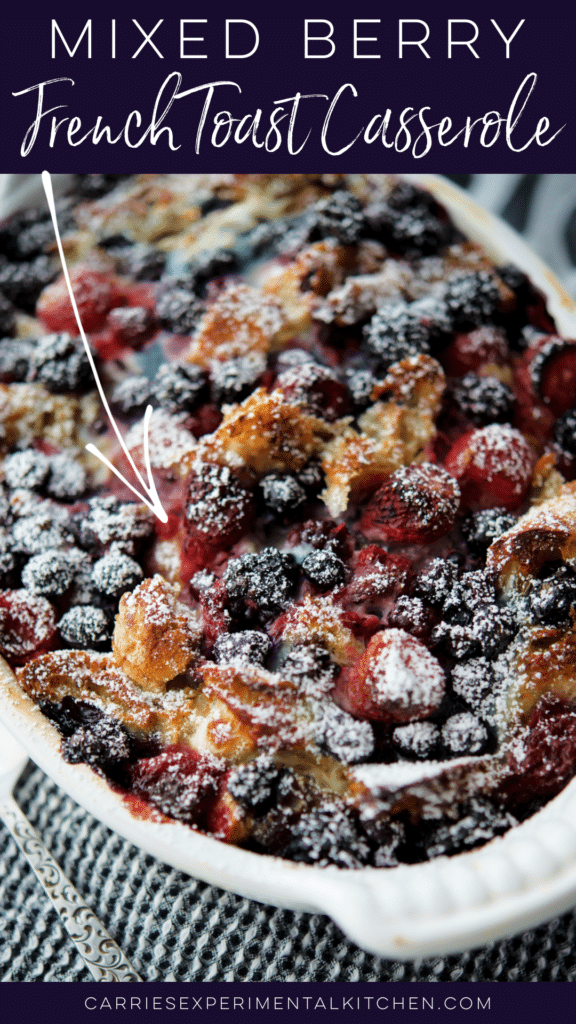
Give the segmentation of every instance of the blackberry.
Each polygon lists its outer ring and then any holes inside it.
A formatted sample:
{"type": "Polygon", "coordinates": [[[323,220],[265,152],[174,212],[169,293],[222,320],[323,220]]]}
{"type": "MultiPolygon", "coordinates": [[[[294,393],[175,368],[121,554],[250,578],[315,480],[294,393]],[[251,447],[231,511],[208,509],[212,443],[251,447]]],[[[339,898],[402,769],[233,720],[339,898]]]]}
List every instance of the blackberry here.
{"type": "Polygon", "coordinates": [[[42,700],[38,704],[43,715],[55,724],[62,736],[69,737],[81,726],[88,726],[96,723],[103,716],[103,712],[98,708],[84,701],[77,701],[68,695],[65,695],[61,702],[42,700]]]}
{"type": "Polygon", "coordinates": [[[128,377],[115,387],[111,396],[112,403],[116,405],[123,414],[128,415],[142,411],[151,401],[153,393],[149,379],[145,375],[135,376],[128,377]]]}
{"type": "Polygon", "coordinates": [[[370,403],[372,390],[377,382],[373,373],[369,370],[353,369],[347,371],[345,377],[346,383],[351,396],[353,405],[357,409],[365,409],[370,403]]]}
{"type": "Polygon", "coordinates": [[[201,252],[193,261],[188,264],[186,269],[194,281],[195,289],[198,293],[202,290],[206,283],[213,278],[227,275],[233,273],[238,267],[239,263],[237,254],[230,248],[217,248],[201,252]]]}
{"type": "Polygon", "coordinates": [[[12,489],[23,488],[34,490],[40,490],[46,482],[50,469],[50,459],[43,453],[33,448],[28,450],[11,454],[4,460],[4,474],[7,485],[12,489]]]}
{"type": "Polygon", "coordinates": [[[563,573],[559,572],[546,579],[534,583],[529,597],[531,613],[537,621],[550,626],[561,626],[569,621],[571,608],[576,602],[576,578],[563,573]]]}
{"type": "Polygon", "coordinates": [[[81,337],[74,338],[67,333],[47,335],[39,339],[32,351],[28,379],[42,384],[53,394],[68,394],[83,390],[93,385],[93,375],[81,337]]]}
{"type": "Polygon", "coordinates": [[[10,251],[6,253],[13,261],[24,261],[29,260],[45,252],[55,241],[54,229],[49,216],[21,229],[15,236],[10,251]]]}
{"type": "Polygon", "coordinates": [[[316,495],[324,484],[324,473],[319,462],[312,458],[297,475],[298,482],[304,487],[306,491],[316,495]]]}
{"type": "Polygon", "coordinates": [[[465,701],[475,713],[480,713],[485,699],[492,689],[495,679],[492,663],[486,657],[478,657],[456,666],[452,671],[452,686],[454,693],[465,701]]]}
{"type": "Polygon", "coordinates": [[[320,699],[332,690],[338,671],[338,667],[331,659],[327,650],[322,645],[310,643],[311,644],[296,644],[289,649],[278,670],[281,676],[294,682],[304,694],[314,698],[320,699]]]}
{"type": "Polygon", "coordinates": [[[443,608],[443,616],[446,621],[460,624],[469,622],[474,612],[481,607],[488,605],[492,606],[496,605],[495,573],[491,570],[481,569],[471,572],[464,573],[454,584],[449,593],[445,598],[443,608]]]}
{"type": "Polygon", "coordinates": [[[115,234],[102,237],[98,240],[98,247],[103,248],[108,252],[114,254],[121,253],[128,249],[132,249],[134,245],[133,241],[125,235],[121,233],[113,233],[115,234]]]}
{"type": "Polygon", "coordinates": [[[182,284],[178,284],[167,288],[157,300],[156,313],[161,324],[176,334],[183,335],[189,335],[195,328],[204,311],[204,307],[195,295],[182,284]]]}
{"type": "Polygon", "coordinates": [[[504,833],[517,824],[517,820],[501,806],[485,797],[473,797],[468,803],[459,808],[459,819],[452,823],[442,823],[436,826],[426,839],[425,846],[427,856],[431,859],[438,856],[449,856],[479,846],[504,833]]]}
{"type": "Polygon", "coordinates": [[[313,208],[314,220],[314,233],[318,238],[335,237],[342,245],[351,245],[357,243],[365,227],[365,220],[361,204],[356,197],[346,191],[337,191],[328,198],[317,202],[313,208]]]}
{"type": "Polygon", "coordinates": [[[188,366],[163,364],[158,372],[153,383],[153,393],[157,403],[171,412],[190,412],[198,405],[206,386],[206,376],[202,369],[193,365],[188,366]]]}
{"type": "Polygon", "coordinates": [[[29,262],[11,263],[0,257],[0,293],[18,307],[23,309],[30,314],[34,313],[36,301],[44,287],[55,279],[58,273],[58,269],[48,256],[42,255],[29,262]]]}
{"type": "Polygon", "coordinates": [[[449,753],[454,756],[473,755],[480,754],[485,750],[489,738],[487,729],[480,719],[470,712],[463,712],[450,716],[442,727],[441,733],[442,743],[449,753]]]}
{"type": "Polygon", "coordinates": [[[131,752],[131,744],[126,731],[121,724],[109,716],[103,715],[99,720],[90,725],[82,726],[74,731],[71,736],[64,738],[62,744],[62,752],[64,759],[70,763],[86,763],[95,768],[109,770],[118,766],[129,759],[131,752]]]}
{"type": "Polygon", "coordinates": [[[424,639],[428,637],[435,620],[434,614],[429,607],[421,598],[401,595],[396,599],[394,607],[389,616],[388,625],[402,629],[419,639],[424,639]]]}
{"type": "Polygon", "coordinates": [[[475,636],[479,644],[481,653],[488,658],[496,657],[510,642],[517,631],[517,628],[514,617],[509,610],[493,605],[488,605],[480,608],[474,613],[472,624],[475,636]]]}
{"type": "Polygon", "coordinates": [[[228,563],[223,578],[229,597],[233,600],[250,601],[257,610],[266,616],[275,615],[286,607],[294,591],[297,578],[297,567],[292,555],[280,552],[274,548],[265,548],[258,554],[246,554],[239,558],[233,559],[228,563]]]}
{"type": "Polygon", "coordinates": [[[257,816],[265,814],[272,804],[282,769],[277,766],[269,755],[262,755],[257,758],[233,769],[228,780],[228,790],[233,799],[242,807],[248,810],[257,816]]]}
{"type": "Polygon", "coordinates": [[[322,550],[316,550],[307,555],[302,564],[302,570],[309,580],[319,589],[325,591],[342,585],[345,581],[347,573],[345,564],[337,555],[327,549],[322,550]]]}
{"type": "Polygon", "coordinates": [[[437,252],[449,242],[451,232],[449,223],[440,219],[428,211],[415,207],[398,212],[391,210],[382,214],[379,235],[390,249],[409,258],[426,256],[437,252]]]}
{"type": "Polygon", "coordinates": [[[440,731],[435,724],[425,721],[419,721],[396,727],[392,733],[392,744],[404,757],[427,760],[431,759],[437,750],[440,739],[440,731]]]}
{"type": "Polygon", "coordinates": [[[0,338],[5,338],[14,334],[16,325],[16,319],[14,305],[6,298],[0,294],[0,338]]]}
{"type": "Polygon", "coordinates": [[[513,264],[507,264],[497,269],[499,276],[506,286],[512,290],[521,301],[525,301],[530,294],[532,287],[526,274],[513,264]]]}
{"type": "Polygon", "coordinates": [[[217,663],[233,663],[263,665],[266,658],[271,649],[271,642],[265,634],[254,630],[246,630],[236,633],[225,633],[218,638],[213,649],[214,657],[217,663]]]}
{"type": "Polygon", "coordinates": [[[91,200],[100,198],[115,188],[120,181],[129,176],[114,174],[78,174],[74,176],[75,180],[74,187],[75,192],[82,198],[91,200]]]}
{"type": "Polygon", "coordinates": [[[413,588],[414,595],[423,599],[434,606],[441,606],[448,597],[458,579],[458,567],[454,561],[448,559],[434,558],[422,569],[415,582],[413,588]]]}
{"type": "Polygon", "coordinates": [[[4,383],[25,382],[30,371],[30,364],[33,348],[33,342],[27,339],[13,338],[15,339],[6,338],[0,342],[0,380],[4,383]]]}
{"type": "Polygon", "coordinates": [[[72,583],[74,573],[73,566],[64,551],[56,549],[50,549],[33,557],[27,562],[22,571],[22,583],[24,587],[32,592],[49,598],[60,596],[66,592],[72,583]]]}
{"type": "Polygon", "coordinates": [[[449,279],[447,283],[444,295],[444,301],[453,320],[455,329],[462,330],[474,327],[491,320],[497,309],[499,298],[497,281],[493,273],[488,271],[481,271],[474,273],[460,273],[449,279]]]}
{"type": "Polygon", "coordinates": [[[503,423],[511,421],[514,407],[514,396],[511,390],[495,377],[481,377],[471,371],[452,385],[452,397],[461,413],[476,426],[483,426],[492,423],[503,423]]]}
{"type": "Polygon", "coordinates": [[[479,642],[471,625],[467,624],[449,623],[442,621],[433,629],[431,636],[431,647],[440,646],[449,654],[458,659],[464,659],[479,653],[479,642]]]}
{"type": "Polygon", "coordinates": [[[413,306],[402,301],[398,302],[389,301],[383,304],[364,329],[364,337],[367,348],[377,358],[382,369],[407,357],[430,351],[430,330],[424,323],[418,310],[414,310],[413,306]]]}
{"type": "Polygon", "coordinates": [[[159,281],[166,267],[167,253],[143,244],[133,245],[129,251],[121,254],[121,271],[137,281],[159,281]]]}
{"type": "Polygon", "coordinates": [[[252,392],[260,380],[266,368],[265,358],[259,354],[253,354],[219,363],[212,363],[211,374],[212,390],[216,401],[220,404],[238,402],[252,392]]]}
{"type": "Polygon", "coordinates": [[[113,308],[107,316],[107,325],[112,331],[117,332],[123,343],[134,345],[138,342],[142,342],[151,336],[154,326],[154,315],[144,306],[126,306],[113,308]]]}
{"type": "Polygon", "coordinates": [[[431,194],[423,190],[418,188],[408,181],[398,181],[391,189],[386,197],[386,201],[389,207],[400,212],[413,208],[419,208],[423,211],[433,211],[439,208],[438,205],[431,194]]]}
{"type": "Polygon", "coordinates": [[[317,703],[314,709],[314,732],[316,743],[343,764],[354,764],[368,759],[373,753],[375,744],[373,727],[370,722],[357,719],[343,710],[335,703],[322,701],[317,703]]]}
{"type": "Polygon", "coordinates": [[[91,498],[88,502],[88,510],[80,515],[72,521],[72,526],[81,547],[96,551],[99,546],[105,547],[113,542],[118,542],[126,553],[131,554],[139,542],[149,536],[152,531],[152,520],[147,510],[137,503],[123,502],[111,496],[91,498]]]}
{"type": "MultiPolygon", "coordinates": [[[[576,408],[569,410],[561,415],[557,420],[554,427],[554,439],[560,447],[571,455],[576,456],[576,408]]],[[[0,359],[2,349],[0,347],[0,359]]]]}
{"type": "Polygon", "coordinates": [[[280,516],[287,516],[297,512],[306,501],[307,497],[304,487],[293,476],[286,474],[272,473],[261,479],[260,486],[264,502],[267,508],[280,516]]]}
{"type": "Polygon", "coordinates": [[[110,638],[110,630],[107,618],[103,610],[94,606],[86,605],[73,607],[60,620],[58,627],[61,637],[66,643],[75,648],[85,648],[89,649],[103,646],[110,638]]]}
{"type": "Polygon", "coordinates": [[[120,552],[109,552],[95,563],[92,572],[92,581],[97,590],[109,597],[117,599],[124,593],[133,589],[143,578],[143,571],[136,561],[120,552]]]}
{"type": "Polygon", "coordinates": [[[326,801],[321,805],[303,814],[295,823],[292,830],[292,838],[281,854],[288,859],[322,866],[334,865],[344,868],[359,868],[369,863],[371,851],[370,845],[361,834],[351,812],[343,804],[326,801]]]}
{"type": "Polygon", "coordinates": [[[495,507],[475,513],[469,513],[462,523],[462,532],[470,548],[474,553],[485,554],[492,543],[515,524],[516,517],[503,508],[495,507]]]}
{"type": "Polygon", "coordinates": [[[81,496],[87,488],[87,473],[79,462],[64,453],[50,457],[50,471],[46,487],[47,492],[51,497],[64,501],[73,501],[81,496]]]}

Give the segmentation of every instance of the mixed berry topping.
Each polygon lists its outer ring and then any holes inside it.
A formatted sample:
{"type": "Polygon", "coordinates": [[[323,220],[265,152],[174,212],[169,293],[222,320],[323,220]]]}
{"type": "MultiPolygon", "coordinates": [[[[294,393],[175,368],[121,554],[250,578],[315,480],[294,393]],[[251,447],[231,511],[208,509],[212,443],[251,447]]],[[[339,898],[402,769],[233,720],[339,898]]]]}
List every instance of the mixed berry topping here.
{"type": "Polygon", "coordinates": [[[92,440],[128,480],[131,472],[107,423],[55,254],[47,211],[23,210],[0,226],[0,382],[4,412],[0,436],[0,652],[17,671],[21,685],[62,733],[64,758],[102,772],[149,818],[174,820],[223,840],[316,866],[387,868],[468,850],[505,832],[576,775],[576,717],[573,680],[576,573],[572,565],[576,463],[576,343],[558,336],[542,297],[517,266],[494,268],[480,248],[464,240],[435,198],[411,184],[354,175],[232,176],[190,177],[183,194],[168,175],[141,181],[118,175],[81,175],[59,210],[76,300],[106,395],[140,473],[147,457],[168,521],[161,523],[85,451],[92,440]],[[153,410],[146,453],[141,422],[148,404],[153,410]]]}

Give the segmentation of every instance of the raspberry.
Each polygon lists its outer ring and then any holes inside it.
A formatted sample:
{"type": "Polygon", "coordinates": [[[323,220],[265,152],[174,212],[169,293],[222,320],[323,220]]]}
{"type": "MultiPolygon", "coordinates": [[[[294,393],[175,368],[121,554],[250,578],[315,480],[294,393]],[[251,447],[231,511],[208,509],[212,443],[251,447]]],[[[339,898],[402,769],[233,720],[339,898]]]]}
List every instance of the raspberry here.
{"type": "Polygon", "coordinates": [[[306,501],[307,497],[304,487],[291,475],[274,473],[263,477],[259,484],[266,507],[279,516],[289,516],[297,512],[306,501]]]}
{"type": "Polygon", "coordinates": [[[335,588],[343,584],[346,578],[346,567],[343,561],[331,551],[325,549],[314,551],[307,556],[302,563],[302,569],[307,578],[319,589],[323,591],[335,588]]]}
{"type": "Polygon", "coordinates": [[[481,426],[496,422],[500,423],[510,421],[512,415],[514,403],[514,397],[511,390],[494,377],[481,377],[474,373],[469,373],[454,383],[452,389],[452,397],[461,413],[468,419],[477,426],[481,426]]]}
{"type": "Polygon", "coordinates": [[[536,353],[532,355],[530,349],[526,354],[531,382],[537,393],[556,416],[564,414],[574,406],[576,398],[576,341],[562,339],[554,335],[543,339],[536,347],[536,353]]]}
{"type": "Polygon", "coordinates": [[[13,489],[20,487],[35,490],[40,490],[46,482],[50,469],[50,459],[41,452],[34,449],[29,449],[22,452],[17,452],[7,457],[4,462],[4,474],[7,485],[13,489]]]}
{"type": "Polygon", "coordinates": [[[459,483],[464,507],[480,510],[495,507],[502,507],[508,511],[514,511],[525,501],[530,488],[534,459],[531,447],[521,433],[507,424],[493,424],[486,427],[470,431],[458,439],[451,448],[445,461],[446,468],[459,483]]]}
{"type": "Polygon", "coordinates": [[[344,868],[360,868],[370,861],[370,846],[360,833],[350,811],[334,800],[304,813],[294,824],[290,841],[282,852],[282,856],[295,861],[314,864],[321,867],[332,865],[344,868]]]}
{"type": "Polygon", "coordinates": [[[213,649],[213,655],[217,663],[263,664],[271,648],[271,642],[265,634],[252,630],[246,630],[238,633],[226,633],[218,637],[213,649]]]}
{"type": "MultiPolygon", "coordinates": [[[[72,288],[83,328],[87,332],[96,331],[103,327],[106,316],[113,307],[119,304],[119,293],[115,282],[105,275],[88,267],[76,266],[69,272],[72,288]]],[[[45,288],[38,300],[36,311],[37,317],[48,331],[74,333],[78,330],[65,279],[62,274],[54,283],[45,288]]]]}
{"type": "Polygon", "coordinates": [[[145,375],[128,377],[115,387],[112,393],[111,400],[120,410],[123,414],[128,415],[141,411],[151,402],[152,396],[152,387],[149,380],[145,375]]]}
{"type": "Polygon", "coordinates": [[[266,617],[279,613],[286,607],[294,591],[297,577],[297,569],[293,556],[280,552],[273,548],[265,548],[258,554],[247,554],[228,563],[223,579],[230,598],[236,600],[247,601],[266,617]]]}
{"type": "Polygon", "coordinates": [[[99,648],[110,640],[110,630],[107,618],[103,610],[94,606],[87,605],[73,607],[59,620],[58,627],[61,638],[68,644],[75,648],[99,648]]]}
{"type": "Polygon", "coordinates": [[[305,404],[312,413],[331,421],[341,417],[347,411],[348,395],[346,388],[329,369],[312,361],[308,361],[291,367],[281,372],[278,377],[277,383],[288,402],[305,404]]]}
{"type": "Polygon", "coordinates": [[[332,690],[338,671],[338,667],[331,659],[326,649],[318,644],[296,644],[288,650],[279,669],[281,676],[297,684],[302,693],[315,698],[320,699],[332,690]]]}
{"type": "Polygon", "coordinates": [[[410,579],[411,573],[410,562],[399,556],[393,556],[377,545],[369,545],[360,551],[351,579],[339,596],[344,605],[368,602],[374,599],[396,595],[406,587],[410,579]]]}
{"type": "Polygon", "coordinates": [[[337,191],[327,199],[317,202],[314,207],[314,234],[319,238],[334,237],[343,245],[352,245],[358,241],[364,229],[365,222],[361,204],[353,195],[344,191],[337,191]]]}
{"type": "Polygon", "coordinates": [[[158,299],[156,309],[157,316],[162,325],[170,329],[174,334],[187,335],[193,331],[204,310],[204,306],[190,290],[180,284],[167,288],[158,299]]]}
{"type": "Polygon", "coordinates": [[[456,329],[461,330],[477,326],[491,319],[496,311],[499,299],[497,280],[493,273],[486,271],[480,271],[476,273],[463,273],[455,275],[447,283],[444,295],[444,299],[456,329]]]}
{"type": "Polygon", "coordinates": [[[122,725],[111,717],[104,715],[91,725],[82,726],[74,731],[71,736],[65,738],[62,743],[62,752],[64,759],[70,763],[88,763],[91,767],[109,771],[121,765],[129,759],[131,751],[130,739],[122,725]]]}
{"type": "Polygon", "coordinates": [[[212,364],[211,371],[212,390],[216,400],[221,403],[227,403],[238,402],[251,393],[259,382],[266,368],[265,359],[259,354],[252,354],[246,356],[212,364]]]}
{"type": "Polygon", "coordinates": [[[431,759],[437,749],[440,739],[440,732],[437,726],[427,721],[419,721],[396,727],[392,733],[392,745],[405,757],[427,760],[431,759]]]}
{"type": "Polygon", "coordinates": [[[277,766],[269,755],[261,755],[255,759],[232,770],[228,783],[228,790],[233,799],[242,807],[248,810],[257,816],[263,815],[271,807],[282,769],[277,766]]]}
{"type": "Polygon", "coordinates": [[[516,819],[499,805],[485,797],[475,797],[459,809],[459,820],[452,823],[443,823],[436,826],[426,839],[425,846],[427,855],[429,859],[439,856],[449,856],[479,846],[504,833],[517,824],[516,819]]]}
{"type": "Polygon", "coordinates": [[[465,538],[471,550],[476,553],[484,555],[490,545],[515,524],[517,517],[498,506],[475,513],[470,513],[462,523],[462,530],[465,538]]]}
{"type": "Polygon", "coordinates": [[[31,352],[28,379],[42,384],[53,394],[67,394],[86,389],[94,384],[92,372],[82,340],[78,337],[73,337],[67,333],[47,335],[39,339],[31,352]]]}
{"type": "Polygon", "coordinates": [[[174,744],[155,757],[138,760],[128,768],[132,793],[143,798],[169,817],[188,824],[196,824],[201,820],[218,791],[218,784],[225,771],[223,762],[208,755],[202,755],[187,747],[174,744]]]}
{"type": "Polygon", "coordinates": [[[22,664],[30,658],[51,649],[56,635],[54,611],[51,604],[43,597],[24,589],[0,591],[0,653],[12,664],[22,664]]]}
{"type": "Polygon", "coordinates": [[[359,718],[385,722],[402,723],[424,718],[436,711],[443,699],[445,690],[444,674],[437,660],[422,643],[403,630],[391,628],[375,634],[347,680],[343,695],[344,708],[359,718]]]}
{"type": "Polygon", "coordinates": [[[449,346],[441,355],[440,359],[448,374],[455,376],[460,376],[470,372],[477,372],[484,364],[494,363],[498,365],[505,363],[509,355],[508,345],[505,333],[501,328],[489,324],[475,329],[467,333],[457,333],[449,346]]]}
{"type": "Polygon", "coordinates": [[[488,733],[483,723],[474,715],[468,712],[462,712],[448,718],[441,731],[442,742],[449,753],[455,756],[478,754],[484,750],[488,741],[488,733]]]}
{"type": "Polygon", "coordinates": [[[378,358],[381,368],[385,369],[392,364],[401,361],[407,357],[430,352],[431,328],[425,323],[421,310],[416,303],[390,302],[382,304],[363,331],[367,350],[378,358]]]}
{"type": "Polygon", "coordinates": [[[46,551],[34,556],[27,562],[22,571],[22,583],[30,592],[42,595],[46,597],[55,597],[64,594],[71,585],[74,573],[73,566],[64,551],[56,549],[46,551]]]}
{"type": "Polygon", "coordinates": [[[195,366],[174,365],[164,364],[159,370],[153,383],[153,394],[158,404],[172,412],[191,411],[198,405],[206,385],[206,376],[200,368],[195,366]]]}
{"type": "Polygon", "coordinates": [[[113,337],[115,343],[128,346],[137,349],[150,339],[155,329],[155,322],[152,313],[143,306],[127,306],[113,308],[106,318],[105,331],[113,337]]]}
{"type": "Polygon", "coordinates": [[[344,524],[337,524],[334,520],[326,519],[321,521],[313,520],[307,520],[302,526],[297,528],[289,537],[290,542],[295,546],[302,544],[308,545],[315,550],[330,550],[345,562],[351,557],[353,547],[350,535],[344,524]]]}
{"type": "Polygon", "coordinates": [[[316,743],[343,764],[354,764],[365,760],[372,755],[375,743],[373,729],[370,722],[357,719],[343,710],[334,703],[329,701],[318,703],[315,708],[314,729],[316,743]]]}
{"type": "Polygon", "coordinates": [[[195,568],[202,568],[216,553],[232,546],[247,531],[255,510],[254,501],[251,493],[227,467],[201,463],[193,468],[189,482],[185,508],[187,538],[186,551],[195,568]]]}
{"type": "Polygon", "coordinates": [[[428,543],[446,535],[452,528],[459,508],[460,492],[457,481],[442,468],[429,463],[403,467],[393,473],[369,502],[360,522],[360,529],[370,539],[374,539],[412,543],[428,543]]]}
{"type": "Polygon", "coordinates": [[[504,781],[502,790],[513,803],[522,803],[537,797],[552,797],[562,789],[576,773],[576,715],[573,704],[546,694],[537,704],[531,716],[525,731],[511,749],[508,764],[509,775],[504,781]]]}
{"type": "Polygon", "coordinates": [[[110,552],[94,564],[92,575],[92,581],[97,590],[110,597],[117,599],[124,593],[133,589],[143,578],[142,568],[131,558],[119,552],[110,552]]]}

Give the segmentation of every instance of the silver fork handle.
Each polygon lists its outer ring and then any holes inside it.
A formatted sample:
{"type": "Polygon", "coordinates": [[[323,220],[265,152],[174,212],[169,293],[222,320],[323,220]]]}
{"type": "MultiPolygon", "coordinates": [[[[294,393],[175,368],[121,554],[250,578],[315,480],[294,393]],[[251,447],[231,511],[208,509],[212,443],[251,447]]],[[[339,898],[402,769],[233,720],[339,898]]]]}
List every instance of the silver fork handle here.
{"type": "Polygon", "coordinates": [[[97,981],[108,982],[137,982],[142,981],[120,949],[63,873],[13,798],[9,797],[0,803],[0,818],[9,830],[29,862],[89,970],[97,981]]]}

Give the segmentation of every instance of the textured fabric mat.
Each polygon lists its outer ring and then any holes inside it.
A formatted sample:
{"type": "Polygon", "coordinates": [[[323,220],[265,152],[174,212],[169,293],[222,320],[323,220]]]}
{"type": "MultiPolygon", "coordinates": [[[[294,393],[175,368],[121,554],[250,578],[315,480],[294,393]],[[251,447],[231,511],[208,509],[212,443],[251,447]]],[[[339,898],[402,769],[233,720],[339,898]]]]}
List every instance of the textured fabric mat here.
{"type": "MultiPolygon", "coordinates": [[[[29,768],[19,783],[15,797],[62,868],[146,981],[576,981],[576,913],[568,914],[524,935],[458,956],[394,963],[364,952],[347,940],[329,918],[266,907],[197,881],[152,859],[98,823],[63,793],[38,768],[29,768]]],[[[93,980],[8,831],[0,829],[0,981],[89,981],[93,980]]]]}

